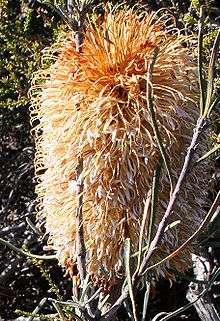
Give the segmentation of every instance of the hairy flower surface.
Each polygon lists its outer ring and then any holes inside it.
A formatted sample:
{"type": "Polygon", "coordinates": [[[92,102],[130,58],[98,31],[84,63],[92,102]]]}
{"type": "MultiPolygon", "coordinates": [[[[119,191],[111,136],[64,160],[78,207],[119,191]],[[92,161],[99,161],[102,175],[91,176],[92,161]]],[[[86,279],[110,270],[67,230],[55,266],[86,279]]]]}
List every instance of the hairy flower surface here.
{"type": "MultiPolygon", "coordinates": [[[[146,199],[152,184],[154,171],[161,156],[154,135],[151,116],[147,106],[146,86],[149,66],[154,48],[159,49],[152,75],[152,86],[157,123],[169,160],[174,180],[177,180],[198,114],[197,100],[198,92],[194,66],[189,58],[190,54],[185,42],[186,38],[167,26],[170,17],[158,17],[153,13],[139,14],[133,10],[121,11],[114,10],[109,12],[96,23],[92,22],[88,23],[84,36],[82,51],[78,53],[71,34],[67,34],[57,46],[53,64],[46,70],[41,71],[33,88],[33,120],[38,119],[39,123],[35,129],[37,134],[36,147],[36,174],[38,182],[36,190],[39,202],[39,214],[45,218],[47,231],[50,236],[50,241],[58,252],[60,262],[64,264],[66,259],[75,257],[75,241],[76,229],[75,220],[78,201],[77,188],[78,184],[77,177],[78,158],[83,157],[83,170],[80,178],[84,181],[83,198],[83,224],[87,258],[87,271],[100,281],[113,283],[123,272],[123,242],[126,237],[131,239],[133,253],[137,251],[141,223],[146,199]]],[[[198,166],[190,174],[173,213],[171,222],[179,222],[171,228],[167,228],[164,234],[161,246],[152,258],[151,263],[157,262],[185,241],[198,226],[204,214],[204,193],[207,182],[198,173],[202,168],[198,166]]],[[[174,269],[182,271],[187,267],[190,260],[190,246],[183,253],[155,270],[155,274],[171,277],[174,269]]],[[[157,216],[154,226],[154,233],[166,209],[169,200],[170,186],[165,169],[162,169],[157,216]]],[[[148,222],[145,233],[147,238],[148,222]]]]}

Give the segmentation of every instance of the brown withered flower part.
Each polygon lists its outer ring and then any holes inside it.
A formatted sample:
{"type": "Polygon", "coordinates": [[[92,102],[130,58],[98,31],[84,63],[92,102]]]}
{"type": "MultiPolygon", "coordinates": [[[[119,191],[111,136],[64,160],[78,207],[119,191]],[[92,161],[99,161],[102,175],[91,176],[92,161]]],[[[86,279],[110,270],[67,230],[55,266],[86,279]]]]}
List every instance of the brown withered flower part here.
{"type": "MultiPolygon", "coordinates": [[[[87,272],[101,282],[113,284],[123,271],[123,240],[130,237],[132,245],[132,253],[137,252],[139,236],[145,201],[152,184],[153,174],[161,156],[155,138],[150,113],[147,107],[146,83],[148,78],[148,68],[154,49],[158,47],[159,51],[154,67],[151,82],[158,128],[171,165],[173,178],[176,182],[199,113],[198,106],[198,89],[195,67],[190,58],[190,49],[186,47],[186,37],[168,26],[169,17],[159,17],[154,13],[138,13],[133,9],[127,10],[110,10],[101,20],[88,22],[85,33],[81,53],[78,53],[71,33],[67,33],[51,52],[55,51],[54,60],[50,67],[39,72],[36,76],[32,91],[33,106],[32,120],[38,120],[39,124],[35,127],[36,139],[36,172],[39,215],[45,217],[46,227],[51,243],[58,254],[59,261],[63,264],[68,259],[75,258],[75,239],[76,231],[75,218],[78,201],[77,188],[77,173],[78,157],[83,157],[83,170],[81,176],[84,182],[83,197],[83,225],[86,249],[87,272]]],[[[186,240],[199,225],[204,214],[205,187],[207,183],[198,173],[202,170],[199,164],[190,174],[173,213],[170,223],[177,222],[172,228],[168,228],[164,234],[162,244],[150,261],[154,263],[163,258],[186,240]]],[[[182,254],[154,270],[156,276],[162,275],[172,279],[174,270],[183,271],[190,263],[190,245],[182,254]]],[[[165,168],[163,168],[160,186],[158,208],[154,231],[163,216],[169,200],[170,186],[165,168]]]]}

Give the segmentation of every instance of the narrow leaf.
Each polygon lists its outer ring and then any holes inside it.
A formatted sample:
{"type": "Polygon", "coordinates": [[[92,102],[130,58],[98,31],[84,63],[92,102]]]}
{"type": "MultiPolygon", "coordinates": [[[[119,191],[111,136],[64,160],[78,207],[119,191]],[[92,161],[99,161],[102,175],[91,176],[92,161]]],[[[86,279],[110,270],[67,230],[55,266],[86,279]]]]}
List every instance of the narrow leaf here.
{"type": "Polygon", "coordinates": [[[135,301],[134,296],[132,284],[131,274],[130,267],[130,255],[131,249],[130,238],[126,238],[124,244],[124,252],[125,268],[127,281],[128,289],[132,305],[132,309],[135,321],[138,321],[136,313],[135,301]]]}

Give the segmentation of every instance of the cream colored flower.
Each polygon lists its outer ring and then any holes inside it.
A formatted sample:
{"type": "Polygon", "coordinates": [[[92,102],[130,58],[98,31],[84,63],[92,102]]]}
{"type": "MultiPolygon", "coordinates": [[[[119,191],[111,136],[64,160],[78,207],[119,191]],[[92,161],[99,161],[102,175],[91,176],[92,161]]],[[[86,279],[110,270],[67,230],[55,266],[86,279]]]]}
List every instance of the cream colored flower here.
{"type": "MultiPolygon", "coordinates": [[[[153,71],[152,84],[157,121],[161,136],[171,164],[173,177],[177,179],[198,114],[197,99],[198,95],[197,80],[194,71],[195,67],[190,58],[190,53],[184,42],[186,38],[178,33],[167,30],[165,17],[158,18],[154,13],[145,13],[139,14],[133,10],[121,11],[114,10],[109,12],[95,24],[91,22],[87,25],[81,54],[77,53],[72,35],[68,34],[56,47],[59,52],[54,62],[48,69],[41,72],[33,91],[37,88],[37,96],[33,96],[33,119],[38,119],[36,147],[36,174],[38,181],[36,189],[39,203],[39,214],[45,217],[47,231],[50,236],[50,241],[58,252],[60,262],[64,264],[66,258],[75,258],[75,219],[77,202],[76,185],[77,158],[81,156],[84,161],[82,176],[84,180],[83,205],[83,223],[87,256],[87,270],[97,281],[113,284],[123,271],[123,242],[126,237],[131,238],[133,252],[137,252],[139,235],[145,200],[152,183],[152,177],[160,155],[155,139],[150,115],[146,101],[146,86],[148,65],[155,47],[159,48],[159,52],[153,71]]],[[[172,217],[172,221],[180,220],[179,224],[172,229],[168,229],[164,235],[162,244],[152,259],[152,263],[156,262],[185,241],[199,225],[204,212],[205,187],[207,183],[202,175],[197,175],[198,167],[190,175],[172,217]]],[[[156,270],[155,274],[171,277],[175,269],[182,271],[189,265],[191,248],[189,247],[182,255],[156,270]]],[[[168,203],[170,188],[168,179],[164,168],[162,176],[159,197],[158,211],[154,231],[161,219],[168,203]]]]}

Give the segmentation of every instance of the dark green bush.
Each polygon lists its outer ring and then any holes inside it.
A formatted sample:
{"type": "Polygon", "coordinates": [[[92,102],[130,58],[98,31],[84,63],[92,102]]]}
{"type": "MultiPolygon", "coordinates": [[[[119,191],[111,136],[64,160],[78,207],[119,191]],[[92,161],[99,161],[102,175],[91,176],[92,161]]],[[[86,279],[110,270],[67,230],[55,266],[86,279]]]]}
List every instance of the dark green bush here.
{"type": "Polygon", "coordinates": [[[31,79],[33,72],[37,70],[40,64],[41,50],[52,42],[56,36],[60,20],[58,16],[50,9],[45,6],[30,6],[27,1],[17,0],[3,0],[0,6],[0,15],[1,19],[0,24],[0,44],[1,48],[0,55],[0,107],[12,107],[25,104],[29,101],[27,95],[31,79]]]}

